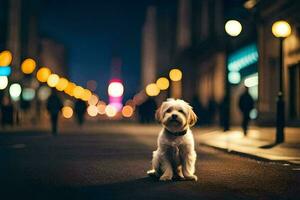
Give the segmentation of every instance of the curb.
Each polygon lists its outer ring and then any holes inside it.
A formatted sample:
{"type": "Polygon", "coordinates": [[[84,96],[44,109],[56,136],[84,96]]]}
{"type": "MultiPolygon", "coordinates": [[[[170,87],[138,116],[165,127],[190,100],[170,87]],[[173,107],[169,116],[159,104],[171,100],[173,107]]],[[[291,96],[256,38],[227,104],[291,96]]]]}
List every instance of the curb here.
{"type": "Polygon", "coordinates": [[[281,164],[287,164],[287,163],[292,165],[296,165],[298,164],[285,160],[274,160],[265,158],[255,155],[247,153],[241,152],[234,150],[229,151],[225,148],[221,148],[221,147],[214,146],[204,143],[199,143],[199,145],[204,145],[202,146],[210,147],[223,152],[225,153],[229,153],[235,155],[241,156],[242,157],[246,157],[254,160],[268,162],[275,162],[281,164]]]}

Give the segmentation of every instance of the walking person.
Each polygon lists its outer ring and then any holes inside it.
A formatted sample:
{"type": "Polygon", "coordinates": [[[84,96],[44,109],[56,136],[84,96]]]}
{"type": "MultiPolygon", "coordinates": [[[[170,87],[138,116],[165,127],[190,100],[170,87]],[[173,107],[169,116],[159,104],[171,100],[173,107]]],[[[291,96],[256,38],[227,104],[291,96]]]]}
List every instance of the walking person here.
{"type": "Polygon", "coordinates": [[[79,124],[81,127],[84,122],[84,118],[86,111],[87,107],[86,103],[82,100],[78,99],[75,103],[75,112],[77,119],[78,124],[79,124]]]}
{"type": "Polygon", "coordinates": [[[241,112],[243,117],[242,122],[242,127],[245,137],[247,134],[248,126],[250,119],[250,112],[254,107],[254,101],[250,94],[247,87],[245,87],[245,90],[241,96],[240,95],[239,102],[239,108],[241,112]]]}
{"type": "Polygon", "coordinates": [[[14,112],[14,108],[10,98],[8,96],[4,96],[1,106],[1,115],[2,117],[1,122],[3,128],[7,127],[6,126],[6,125],[10,125],[12,128],[13,124],[14,120],[13,121],[14,112]]]}
{"type": "Polygon", "coordinates": [[[58,115],[61,110],[63,106],[62,102],[57,93],[53,88],[52,92],[47,101],[47,109],[50,115],[51,120],[52,134],[56,136],[57,134],[57,129],[58,115]]]}

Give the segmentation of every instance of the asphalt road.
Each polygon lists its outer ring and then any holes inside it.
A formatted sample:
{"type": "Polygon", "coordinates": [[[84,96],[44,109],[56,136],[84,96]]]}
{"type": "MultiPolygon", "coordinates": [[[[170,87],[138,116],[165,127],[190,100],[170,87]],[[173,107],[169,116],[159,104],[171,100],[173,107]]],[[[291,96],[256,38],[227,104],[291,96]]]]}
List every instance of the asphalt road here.
{"type": "Polygon", "coordinates": [[[156,144],[156,130],[153,130],[153,134],[143,134],[143,127],[138,127],[135,133],[118,126],[117,131],[102,130],[90,132],[84,129],[65,133],[55,137],[43,132],[29,132],[0,134],[0,199],[37,199],[41,200],[48,199],[135,199],[186,199],[288,199],[299,199],[300,189],[300,166],[262,161],[231,154],[208,147],[197,145],[198,158],[196,172],[199,180],[195,182],[188,181],[162,182],[147,177],[146,172],[150,167],[151,154],[156,144]]]}

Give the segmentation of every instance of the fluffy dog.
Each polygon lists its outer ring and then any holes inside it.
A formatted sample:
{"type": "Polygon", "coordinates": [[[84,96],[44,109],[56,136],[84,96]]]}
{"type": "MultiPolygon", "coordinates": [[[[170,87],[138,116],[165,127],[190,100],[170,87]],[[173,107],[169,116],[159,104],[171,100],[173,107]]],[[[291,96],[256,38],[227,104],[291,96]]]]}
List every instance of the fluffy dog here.
{"type": "Polygon", "coordinates": [[[156,119],[162,124],[163,128],[158,136],[157,145],[158,145],[157,150],[153,152],[152,169],[147,172],[149,176],[153,176],[158,177],[162,181],[177,179],[192,180],[197,181],[197,177],[195,174],[196,153],[194,147],[194,138],[190,128],[196,123],[197,117],[188,103],[179,99],[167,99],[156,112],[156,119]]]}

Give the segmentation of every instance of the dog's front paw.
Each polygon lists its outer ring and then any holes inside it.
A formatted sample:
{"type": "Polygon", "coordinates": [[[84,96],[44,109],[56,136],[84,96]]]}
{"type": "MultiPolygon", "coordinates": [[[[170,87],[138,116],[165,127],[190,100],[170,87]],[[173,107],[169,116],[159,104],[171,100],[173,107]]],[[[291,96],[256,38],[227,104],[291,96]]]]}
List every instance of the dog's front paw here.
{"type": "Polygon", "coordinates": [[[155,170],[153,168],[152,170],[148,170],[147,173],[148,176],[151,177],[155,178],[159,178],[159,176],[155,170]]]}
{"type": "Polygon", "coordinates": [[[172,180],[172,176],[164,175],[162,176],[161,176],[159,180],[162,181],[171,181],[172,180]]]}
{"type": "Polygon", "coordinates": [[[193,181],[197,181],[198,179],[199,178],[195,175],[190,175],[192,176],[185,176],[185,180],[193,181]]]}

